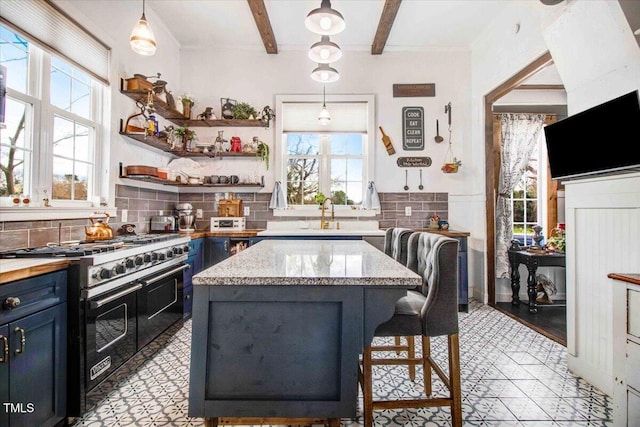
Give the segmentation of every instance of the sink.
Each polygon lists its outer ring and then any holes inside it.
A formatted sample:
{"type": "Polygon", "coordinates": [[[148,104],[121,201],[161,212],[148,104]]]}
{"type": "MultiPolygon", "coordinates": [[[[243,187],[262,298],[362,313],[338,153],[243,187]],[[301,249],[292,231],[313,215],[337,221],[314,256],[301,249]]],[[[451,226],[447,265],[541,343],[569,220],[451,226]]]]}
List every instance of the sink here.
{"type": "Polygon", "coordinates": [[[365,221],[343,220],[330,222],[330,229],[320,229],[320,220],[311,220],[307,221],[295,220],[293,221],[268,221],[266,230],[258,233],[258,236],[315,236],[319,235],[336,236],[384,236],[385,231],[379,229],[378,221],[371,220],[365,221]],[[340,228],[336,228],[339,222],[340,228]]]}

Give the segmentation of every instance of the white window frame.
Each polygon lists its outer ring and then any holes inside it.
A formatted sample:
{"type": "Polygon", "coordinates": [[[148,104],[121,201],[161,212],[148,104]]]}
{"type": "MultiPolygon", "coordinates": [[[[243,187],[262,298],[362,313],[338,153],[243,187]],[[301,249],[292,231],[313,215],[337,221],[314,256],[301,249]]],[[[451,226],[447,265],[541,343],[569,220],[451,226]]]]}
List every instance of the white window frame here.
{"type": "MultiPolygon", "coordinates": [[[[536,198],[537,220],[536,222],[525,221],[524,245],[526,245],[528,237],[533,237],[533,234],[529,235],[526,231],[526,224],[541,225],[545,231],[548,229],[547,224],[547,212],[548,208],[547,203],[547,174],[548,164],[544,132],[540,132],[536,148],[535,149],[538,157],[537,182],[537,194],[536,198]]],[[[512,208],[512,212],[514,212],[513,205],[514,201],[512,192],[510,199],[512,208]]],[[[549,236],[544,235],[544,231],[543,231],[544,241],[545,243],[549,236]]],[[[513,227],[514,222],[512,218],[511,225],[513,227]]],[[[521,180],[524,180],[524,174],[521,180]]],[[[534,244],[532,240],[530,244],[534,244]]]]}
{"type": "MultiPolygon", "coordinates": [[[[363,163],[363,196],[368,182],[373,181],[375,169],[375,118],[376,110],[374,94],[333,94],[326,96],[327,109],[331,112],[331,103],[367,103],[367,133],[364,137],[363,163]]],[[[280,181],[285,187],[287,180],[287,138],[282,126],[283,120],[283,104],[290,103],[313,103],[318,105],[318,113],[323,106],[317,94],[284,94],[276,96],[276,112],[275,147],[276,155],[274,161],[274,169],[275,181],[280,181]]],[[[273,209],[273,215],[287,217],[321,217],[321,212],[316,205],[293,205],[283,209],[273,209]]],[[[358,205],[335,205],[335,215],[341,217],[374,217],[381,209],[363,209],[358,205]]],[[[307,133],[320,134],[324,132],[310,131],[307,133]]],[[[321,155],[321,160],[328,158],[321,155]]],[[[305,133],[303,130],[298,133],[305,133]]]]}
{"type": "MultiPolygon", "coordinates": [[[[50,91],[51,54],[28,38],[29,44],[29,73],[26,94],[7,87],[7,96],[31,104],[33,121],[25,123],[25,138],[31,139],[25,143],[32,149],[29,177],[24,177],[29,186],[25,191],[31,195],[32,207],[11,207],[8,198],[0,198],[0,212],[2,221],[22,221],[35,220],[85,218],[99,207],[100,211],[115,215],[117,209],[106,207],[103,180],[108,180],[108,172],[104,173],[108,164],[108,156],[103,155],[108,149],[108,138],[103,137],[108,130],[109,119],[103,107],[109,88],[101,84],[91,74],[91,103],[92,118],[88,119],[56,107],[49,103],[50,91]],[[88,200],[65,200],[52,198],[53,170],[53,147],[52,143],[54,115],[69,119],[93,129],[93,174],[88,179],[88,200]],[[39,190],[47,187],[50,207],[43,207],[43,194],[39,190]]],[[[60,60],[75,68],[79,68],[64,57],[56,55],[60,60]]],[[[4,26],[10,31],[16,31],[9,26],[4,26]]]]}

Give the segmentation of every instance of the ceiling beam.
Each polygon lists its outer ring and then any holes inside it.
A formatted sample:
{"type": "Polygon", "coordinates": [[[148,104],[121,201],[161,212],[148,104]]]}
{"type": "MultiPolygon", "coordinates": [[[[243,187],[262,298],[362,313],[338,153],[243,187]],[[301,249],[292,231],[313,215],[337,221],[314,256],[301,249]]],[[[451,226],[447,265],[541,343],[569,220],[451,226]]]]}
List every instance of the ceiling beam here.
{"type": "Polygon", "coordinates": [[[371,53],[373,55],[378,55],[382,53],[389,35],[402,0],[386,0],[377,29],[372,46],[371,53]]]}
{"type": "Polygon", "coordinates": [[[263,42],[267,53],[270,54],[277,54],[278,52],[277,44],[273,32],[266,8],[263,0],[247,0],[263,42]]]}
{"type": "Polygon", "coordinates": [[[565,90],[565,89],[564,85],[560,84],[522,84],[515,87],[514,86],[514,90],[565,90]]]}

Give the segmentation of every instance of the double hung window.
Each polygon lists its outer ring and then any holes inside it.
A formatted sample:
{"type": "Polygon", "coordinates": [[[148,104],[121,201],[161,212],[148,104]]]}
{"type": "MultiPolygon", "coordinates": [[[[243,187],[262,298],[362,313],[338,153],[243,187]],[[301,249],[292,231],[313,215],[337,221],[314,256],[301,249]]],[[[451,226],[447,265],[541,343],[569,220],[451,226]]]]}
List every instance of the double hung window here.
{"type": "Polygon", "coordinates": [[[322,197],[330,197],[337,209],[350,210],[361,204],[367,183],[372,180],[374,149],[372,144],[374,108],[373,95],[350,95],[336,96],[326,103],[332,118],[331,123],[325,126],[318,123],[317,117],[322,105],[313,101],[307,96],[277,96],[277,107],[280,111],[281,119],[277,123],[277,133],[280,137],[280,155],[276,164],[277,170],[276,180],[280,180],[286,193],[287,205],[299,213],[308,210],[309,216],[318,212],[317,206],[322,197]]]}
{"type": "Polygon", "coordinates": [[[9,0],[3,2],[3,14],[0,26],[0,67],[4,87],[0,120],[0,196],[28,193],[37,204],[47,199],[60,208],[90,206],[95,196],[101,196],[97,173],[103,169],[102,136],[108,131],[102,127],[107,121],[103,106],[108,76],[110,49],[81,27],[50,2],[24,2],[9,0]]]}

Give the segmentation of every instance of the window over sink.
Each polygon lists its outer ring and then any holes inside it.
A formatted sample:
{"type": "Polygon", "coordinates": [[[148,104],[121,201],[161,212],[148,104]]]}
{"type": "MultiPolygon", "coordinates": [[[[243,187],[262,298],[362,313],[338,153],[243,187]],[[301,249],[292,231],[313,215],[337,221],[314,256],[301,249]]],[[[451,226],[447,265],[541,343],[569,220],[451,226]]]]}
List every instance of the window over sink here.
{"type": "MultiPolygon", "coordinates": [[[[276,117],[281,117],[276,122],[277,153],[275,179],[281,182],[289,209],[273,211],[276,216],[289,213],[304,216],[320,215],[317,195],[331,197],[337,215],[351,213],[361,205],[366,186],[373,178],[375,108],[373,95],[327,95],[326,104],[332,118],[329,125],[321,125],[317,119],[322,106],[322,99],[309,95],[277,95],[276,100],[276,117]]],[[[375,215],[374,211],[357,210],[359,216],[375,215]]]]}

